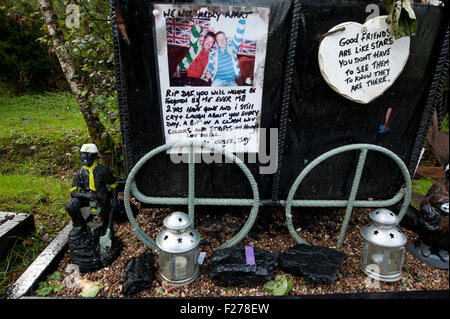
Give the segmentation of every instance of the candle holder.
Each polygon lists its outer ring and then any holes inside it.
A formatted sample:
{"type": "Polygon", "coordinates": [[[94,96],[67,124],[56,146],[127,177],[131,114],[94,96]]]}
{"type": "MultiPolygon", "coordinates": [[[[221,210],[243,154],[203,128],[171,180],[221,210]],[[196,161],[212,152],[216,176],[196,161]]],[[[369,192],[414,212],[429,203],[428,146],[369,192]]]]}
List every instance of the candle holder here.
{"type": "Polygon", "coordinates": [[[372,211],[369,215],[371,222],[362,229],[360,233],[364,240],[359,267],[368,276],[379,281],[392,282],[400,280],[402,276],[402,269],[404,261],[406,237],[396,226],[398,223],[398,218],[394,213],[387,209],[382,208],[372,211]]]}
{"type": "Polygon", "coordinates": [[[159,274],[161,279],[174,286],[181,286],[193,282],[196,278],[199,272],[199,268],[198,261],[200,236],[198,232],[190,226],[192,222],[190,216],[181,212],[174,212],[165,218],[163,222],[165,229],[156,237],[156,243],[159,249],[159,261],[160,265],[159,274]]]}

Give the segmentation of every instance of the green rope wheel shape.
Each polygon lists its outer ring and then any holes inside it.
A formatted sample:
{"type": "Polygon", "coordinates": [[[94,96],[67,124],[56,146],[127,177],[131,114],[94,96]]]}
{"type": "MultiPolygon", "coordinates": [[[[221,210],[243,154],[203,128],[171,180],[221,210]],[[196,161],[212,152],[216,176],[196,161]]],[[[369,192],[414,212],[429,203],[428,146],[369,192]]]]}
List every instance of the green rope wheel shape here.
{"type": "Polygon", "coordinates": [[[189,215],[194,223],[194,208],[196,205],[227,206],[252,206],[251,211],[246,222],[242,228],[237,234],[220,246],[220,248],[225,248],[233,246],[243,239],[251,229],[257,217],[259,206],[259,194],[257,184],[253,176],[247,166],[237,157],[224,149],[214,146],[208,143],[188,140],[184,140],[163,145],[154,149],[141,158],[128,175],[125,186],[124,193],[124,204],[127,216],[133,228],[133,231],[137,238],[142,241],[145,245],[153,249],[158,249],[155,240],[149,237],[140,227],[134,217],[131,209],[130,200],[131,193],[138,201],[148,204],[173,205],[187,205],[189,215]],[[246,176],[250,184],[253,195],[253,199],[216,198],[195,198],[195,171],[194,148],[199,148],[220,153],[237,165],[246,176]],[[155,156],[172,148],[178,148],[189,147],[189,173],[188,198],[180,197],[152,197],[142,194],[138,189],[135,182],[135,178],[142,166],[155,156]]]}
{"type": "Polygon", "coordinates": [[[321,155],[312,161],[308,166],[303,169],[294,182],[291,188],[286,201],[286,221],[289,232],[296,242],[300,244],[309,244],[302,238],[298,234],[293,225],[292,220],[291,207],[346,207],[346,210],[342,226],[337,245],[337,249],[341,249],[353,207],[363,207],[370,208],[387,207],[397,204],[403,197],[403,203],[398,214],[398,224],[406,213],[411,197],[411,180],[408,169],[400,158],[396,154],[389,150],[380,146],[369,144],[352,144],[333,149],[321,155]],[[300,184],[310,171],[322,162],[329,158],[341,153],[356,150],[361,150],[351,189],[350,195],[348,200],[293,200],[294,196],[300,184]],[[368,150],[383,153],[394,161],[400,169],[404,179],[404,184],[394,197],[388,200],[376,200],[372,201],[362,200],[356,200],[356,197],[360,182],[368,150]]]}

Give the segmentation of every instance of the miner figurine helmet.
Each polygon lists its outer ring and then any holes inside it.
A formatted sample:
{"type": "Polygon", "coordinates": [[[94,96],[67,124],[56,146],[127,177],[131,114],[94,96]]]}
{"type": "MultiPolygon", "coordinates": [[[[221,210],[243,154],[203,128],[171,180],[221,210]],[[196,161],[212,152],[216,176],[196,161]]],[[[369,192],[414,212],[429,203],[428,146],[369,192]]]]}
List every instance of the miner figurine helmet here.
{"type": "Polygon", "coordinates": [[[94,144],[83,144],[81,147],[80,152],[81,164],[90,167],[98,157],[98,149],[96,145],[94,144]]]}

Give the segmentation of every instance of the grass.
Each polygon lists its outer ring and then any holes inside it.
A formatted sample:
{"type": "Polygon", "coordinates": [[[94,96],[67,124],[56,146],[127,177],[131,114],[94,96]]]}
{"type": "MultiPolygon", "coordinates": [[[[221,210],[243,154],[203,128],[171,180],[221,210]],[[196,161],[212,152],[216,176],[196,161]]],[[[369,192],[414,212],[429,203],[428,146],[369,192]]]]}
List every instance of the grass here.
{"type": "Polygon", "coordinates": [[[429,178],[424,178],[426,179],[413,179],[412,182],[412,191],[415,193],[425,196],[431,186],[436,182],[429,178]]]}
{"type": "Polygon", "coordinates": [[[16,237],[15,241],[7,256],[0,262],[0,295],[5,293],[7,289],[28,267],[39,255],[41,251],[45,248],[46,242],[40,240],[40,235],[38,232],[34,232],[25,238],[16,237]]]}
{"type": "Polygon", "coordinates": [[[43,95],[26,95],[15,97],[0,97],[0,111],[2,116],[0,119],[0,141],[8,141],[12,138],[21,141],[31,136],[38,136],[50,142],[55,138],[61,137],[66,132],[70,132],[82,134],[86,133],[86,127],[75,100],[72,95],[65,93],[50,93],[43,95]]]}
{"type": "MultiPolygon", "coordinates": [[[[425,196],[429,189],[435,182],[435,181],[429,178],[419,179],[414,178],[412,181],[412,192],[418,194],[425,196]]],[[[420,205],[419,203],[412,200],[411,200],[409,204],[418,210],[420,210],[420,205]]]]}
{"type": "Polygon", "coordinates": [[[64,205],[70,198],[68,190],[70,189],[71,181],[67,179],[61,180],[50,177],[39,177],[31,175],[0,175],[0,210],[19,213],[32,213],[34,218],[37,229],[43,227],[50,236],[55,236],[64,226],[70,219],[65,211],[64,205]]]}
{"type": "Polygon", "coordinates": [[[35,221],[36,231],[25,238],[16,238],[15,244],[4,260],[0,261],[0,294],[5,293],[7,289],[36,258],[49,242],[43,240],[43,235],[52,238],[71,220],[64,208],[65,204],[70,198],[69,192],[74,172],[79,166],[79,146],[88,141],[87,128],[74,98],[69,93],[50,93],[42,95],[4,96],[0,98],[0,211],[32,213],[35,221]]]}
{"type": "Polygon", "coordinates": [[[66,93],[52,94],[41,95],[27,95],[16,97],[0,97],[0,174],[24,174],[64,176],[64,172],[77,165],[79,159],[78,154],[79,146],[88,141],[88,135],[86,126],[74,98],[66,93]]]}

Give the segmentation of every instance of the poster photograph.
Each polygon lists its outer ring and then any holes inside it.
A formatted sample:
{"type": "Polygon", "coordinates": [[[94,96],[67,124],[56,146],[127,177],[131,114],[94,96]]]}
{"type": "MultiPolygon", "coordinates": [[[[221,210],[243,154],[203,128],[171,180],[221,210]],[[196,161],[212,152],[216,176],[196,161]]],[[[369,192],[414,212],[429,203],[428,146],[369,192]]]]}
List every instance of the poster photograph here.
{"type": "Polygon", "coordinates": [[[251,152],[258,153],[262,95],[269,15],[269,8],[263,7],[210,6],[190,5],[155,4],[153,13],[155,18],[156,41],[159,76],[160,95],[166,143],[188,139],[210,143],[236,153],[251,152]]]}

